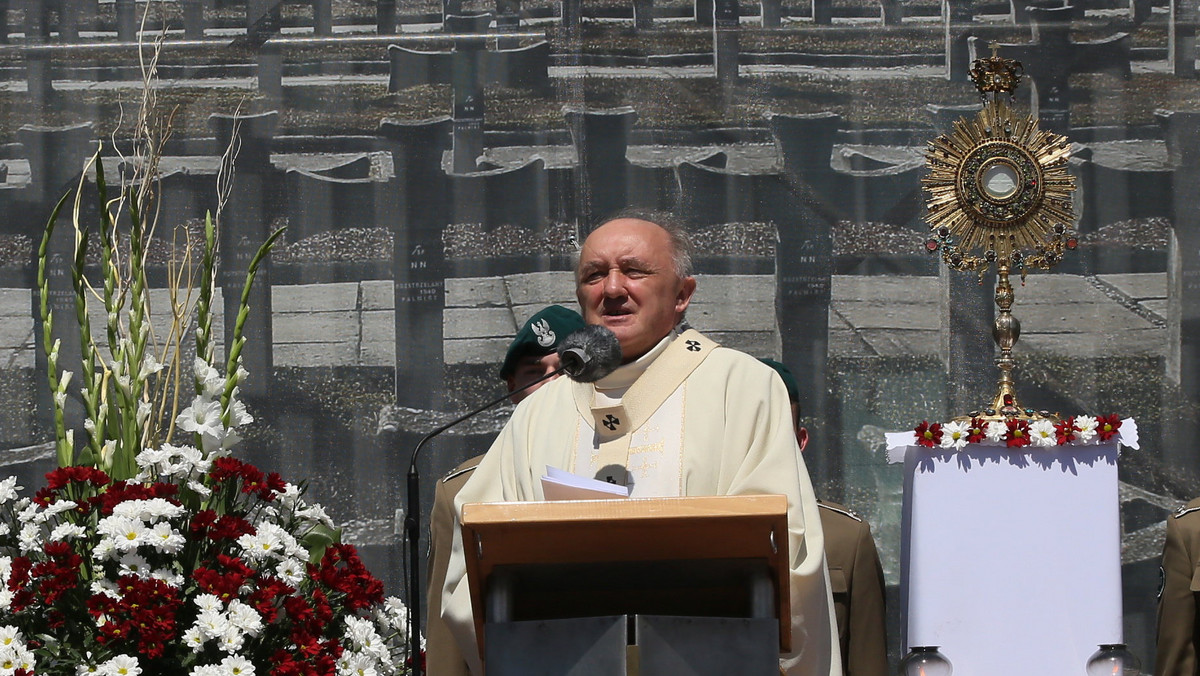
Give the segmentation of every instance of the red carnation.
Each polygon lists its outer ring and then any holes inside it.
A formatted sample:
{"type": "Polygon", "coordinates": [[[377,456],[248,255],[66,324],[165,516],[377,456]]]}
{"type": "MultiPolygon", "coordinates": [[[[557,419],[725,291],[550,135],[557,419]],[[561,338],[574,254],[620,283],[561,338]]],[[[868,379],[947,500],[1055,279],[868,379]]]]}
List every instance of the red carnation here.
{"type": "Polygon", "coordinates": [[[927,421],[924,421],[915,428],[916,439],[918,444],[923,446],[930,447],[940,444],[942,436],[942,431],[940,423],[935,423],[931,424],[927,421]]]}
{"type": "Polygon", "coordinates": [[[1122,423],[1116,414],[1098,417],[1096,430],[1100,441],[1107,441],[1118,434],[1122,423]]]}
{"type": "Polygon", "coordinates": [[[1005,436],[1007,447],[1021,447],[1028,446],[1030,442],[1028,421],[1019,419],[1011,419],[1006,421],[1006,425],[1008,430],[1005,436]]]}

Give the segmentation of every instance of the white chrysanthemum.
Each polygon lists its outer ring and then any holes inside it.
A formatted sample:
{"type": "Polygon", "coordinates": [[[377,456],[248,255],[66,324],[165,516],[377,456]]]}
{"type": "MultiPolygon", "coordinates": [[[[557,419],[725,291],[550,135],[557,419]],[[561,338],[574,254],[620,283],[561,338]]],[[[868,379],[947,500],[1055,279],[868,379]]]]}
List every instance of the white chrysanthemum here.
{"type": "Polygon", "coordinates": [[[174,504],[162,498],[153,498],[144,500],[127,500],[116,505],[113,509],[112,516],[134,520],[151,521],[156,521],[160,519],[170,519],[179,517],[186,510],[180,505],[174,504]]]}
{"type": "Polygon", "coordinates": [[[137,658],[129,655],[120,654],[115,656],[100,666],[100,673],[106,676],[139,676],[142,671],[137,658]]]}
{"type": "Polygon", "coordinates": [[[140,520],[121,517],[114,515],[101,520],[97,526],[98,532],[103,536],[111,539],[115,549],[122,552],[132,551],[142,544],[147,542],[150,531],[140,520]]]}
{"type": "Polygon", "coordinates": [[[115,560],[119,555],[114,539],[110,537],[103,537],[93,549],[92,554],[93,561],[101,562],[108,560],[115,560]]]}
{"type": "Polygon", "coordinates": [[[242,535],[237,540],[238,545],[242,547],[247,559],[252,562],[260,562],[270,557],[284,553],[283,545],[278,536],[274,533],[266,529],[261,529],[254,533],[242,535]]]}
{"type": "Polygon", "coordinates": [[[188,489],[192,491],[202,498],[210,497],[212,493],[211,489],[206,486],[202,483],[198,481],[189,481],[187,484],[188,489]]]}
{"type": "Polygon", "coordinates": [[[151,571],[150,565],[146,559],[135,552],[130,552],[123,555],[119,560],[121,576],[132,575],[145,580],[149,575],[151,571]]]}
{"type": "Polygon", "coordinates": [[[0,590],[0,610],[9,610],[15,595],[14,592],[5,587],[0,590]]]}
{"type": "Polygon", "coordinates": [[[295,512],[295,516],[299,519],[313,523],[319,523],[327,527],[331,528],[335,527],[333,520],[328,515],[320,504],[312,504],[312,505],[299,509],[295,512]]]}
{"type": "Polygon", "coordinates": [[[22,487],[17,485],[17,476],[9,476],[0,482],[0,504],[9,502],[17,498],[22,487]]]}
{"type": "Polygon", "coordinates": [[[263,628],[262,618],[254,608],[235,598],[230,603],[227,610],[227,614],[230,624],[242,632],[252,637],[257,636],[263,628]]]}
{"type": "Polygon", "coordinates": [[[306,567],[303,561],[293,558],[287,558],[279,563],[275,570],[276,574],[278,578],[292,587],[296,587],[306,577],[306,567]]]}
{"type": "Polygon", "coordinates": [[[145,469],[156,468],[169,457],[169,452],[164,449],[145,448],[135,456],[135,461],[140,468],[145,469]]]}
{"type": "Polygon", "coordinates": [[[93,676],[99,673],[99,667],[95,663],[88,661],[76,665],[76,676],[93,676]]]}
{"type": "Polygon", "coordinates": [[[161,522],[154,525],[150,530],[147,536],[148,543],[154,546],[157,551],[169,554],[177,553],[183,548],[186,543],[184,536],[167,522],[161,522]]]}
{"type": "Polygon", "coordinates": [[[11,649],[16,646],[24,646],[24,640],[18,628],[10,625],[0,626],[0,648],[7,649],[11,649]]]}
{"type": "Polygon", "coordinates": [[[1044,447],[1057,446],[1057,433],[1053,423],[1048,420],[1043,419],[1033,422],[1030,426],[1030,436],[1034,445],[1044,447]]]}
{"type": "Polygon", "coordinates": [[[66,541],[78,538],[86,534],[86,529],[80,525],[69,523],[62,523],[55,527],[48,538],[52,541],[66,541]]]}
{"type": "Polygon", "coordinates": [[[241,650],[244,644],[246,636],[242,631],[230,625],[223,634],[218,637],[218,647],[227,654],[234,654],[241,650]]]}
{"type": "Polygon", "coordinates": [[[196,665],[190,673],[190,676],[222,676],[223,673],[218,665],[196,665]]]}
{"type": "Polygon", "coordinates": [[[338,676],[378,676],[377,663],[368,656],[356,653],[346,652],[337,664],[337,670],[338,676]]]}
{"type": "Polygon", "coordinates": [[[0,536],[7,535],[11,533],[11,529],[7,523],[0,523],[0,536]]]}
{"type": "Polygon", "coordinates": [[[1098,421],[1094,416],[1076,416],[1074,423],[1076,430],[1076,439],[1080,442],[1086,442],[1090,441],[1096,436],[1096,432],[1098,425],[1098,421]]]}
{"type": "Polygon", "coordinates": [[[250,661],[239,655],[229,655],[223,659],[220,665],[221,673],[225,676],[254,676],[255,672],[255,667],[250,661]]]}
{"type": "Polygon", "coordinates": [[[285,483],[283,490],[275,493],[277,502],[285,508],[290,509],[297,506],[300,502],[300,490],[299,486],[289,483],[285,483]]]}
{"type": "Polygon", "coordinates": [[[32,523],[35,521],[38,513],[41,509],[40,505],[33,503],[27,498],[22,498],[15,503],[13,509],[17,515],[17,521],[23,524],[32,523]]]}
{"type": "Polygon", "coordinates": [[[197,617],[195,624],[193,626],[203,633],[206,639],[212,639],[219,638],[232,628],[228,620],[222,612],[214,611],[202,611],[197,617]]]}
{"type": "Polygon", "coordinates": [[[387,597],[381,605],[377,608],[376,613],[380,624],[395,632],[406,635],[408,626],[408,611],[404,601],[396,597],[387,597]]]}
{"type": "Polygon", "coordinates": [[[188,478],[208,473],[211,468],[211,461],[205,459],[201,451],[193,446],[182,446],[164,445],[164,450],[168,450],[169,454],[163,465],[163,473],[177,478],[188,478]]]}
{"type": "Polygon", "coordinates": [[[200,652],[204,647],[208,639],[198,627],[193,626],[185,631],[182,636],[183,643],[189,646],[195,652],[200,652]]]}
{"type": "Polygon", "coordinates": [[[968,443],[969,429],[969,423],[956,421],[952,421],[943,425],[940,445],[944,448],[962,449],[968,443]]]}
{"type": "Polygon", "coordinates": [[[999,442],[1004,440],[1008,432],[1007,426],[1004,422],[998,421],[991,421],[987,423],[985,431],[987,439],[994,442],[999,442]]]}
{"type": "Polygon", "coordinates": [[[150,574],[151,579],[161,580],[169,586],[177,589],[182,587],[186,580],[181,574],[169,569],[160,568],[153,570],[150,574]]]}
{"type": "Polygon", "coordinates": [[[23,553],[29,553],[40,549],[42,540],[42,530],[37,524],[31,523],[26,523],[22,527],[18,537],[18,546],[23,553]]]}
{"type": "Polygon", "coordinates": [[[90,586],[90,590],[93,595],[102,594],[114,599],[119,599],[122,597],[118,587],[115,581],[104,578],[92,580],[90,586]]]}
{"type": "Polygon", "coordinates": [[[44,524],[59,514],[73,510],[78,506],[78,503],[68,500],[61,500],[48,505],[40,512],[34,516],[33,523],[44,524]]]}
{"type": "Polygon", "coordinates": [[[224,611],[224,605],[218,597],[214,594],[204,593],[196,596],[193,600],[195,604],[201,613],[220,613],[224,611]]]}

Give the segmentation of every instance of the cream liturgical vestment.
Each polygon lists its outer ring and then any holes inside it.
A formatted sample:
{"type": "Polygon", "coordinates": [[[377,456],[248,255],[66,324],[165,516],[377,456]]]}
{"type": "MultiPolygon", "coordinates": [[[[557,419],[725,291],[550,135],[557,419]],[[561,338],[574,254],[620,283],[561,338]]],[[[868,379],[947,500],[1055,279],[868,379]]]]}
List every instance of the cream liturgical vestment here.
{"type": "MultiPolygon", "coordinates": [[[[618,370],[594,386],[561,378],[543,387],[521,403],[455,501],[455,510],[461,517],[462,505],[479,502],[544,500],[540,480],[548,465],[602,478],[627,479],[634,497],[779,494],[788,496],[791,570],[792,654],[780,656],[784,673],[809,676],[841,675],[840,657],[817,502],[795,439],[788,398],[783,382],[770,367],[743,353],[718,346],[692,329],[679,335],[673,333],[641,359],[618,370]]],[[[460,532],[457,528],[443,592],[442,614],[475,674],[480,671],[460,532]]]]}

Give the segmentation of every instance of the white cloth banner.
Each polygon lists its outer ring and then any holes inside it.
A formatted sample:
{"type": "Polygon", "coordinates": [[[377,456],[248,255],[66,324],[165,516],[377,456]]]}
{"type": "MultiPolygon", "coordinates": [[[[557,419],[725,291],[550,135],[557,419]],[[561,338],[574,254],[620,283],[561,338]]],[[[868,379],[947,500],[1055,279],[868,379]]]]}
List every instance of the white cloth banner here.
{"type": "Polygon", "coordinates": [[[939,646],[957,673],[979,676],[1065,676],[1084,673],[1086,661],[1101,643],[1122,643],[1120,532],[1117,466],[1118,446],[1115,440],[1100,444],[1015,448],[972,444],[960,450],[904,446],[905,479],[901,593],[905,608],[907,646],[939,646]]]}

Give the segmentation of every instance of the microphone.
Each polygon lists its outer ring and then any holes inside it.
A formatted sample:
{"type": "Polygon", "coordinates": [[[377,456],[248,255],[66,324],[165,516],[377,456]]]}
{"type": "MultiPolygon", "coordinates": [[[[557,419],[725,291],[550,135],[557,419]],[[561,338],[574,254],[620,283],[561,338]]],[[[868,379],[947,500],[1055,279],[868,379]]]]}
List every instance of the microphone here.
{"type": "Polygon", "coordinates": [[[597,325],[589,325],[566,336],[559,347],[558,352],[562,369],[574,381],[587,383],[594,382],[607,376],[620,366],[622,359],[622,352],[618,339],[612,331],[605,327],[597,325]]]}

